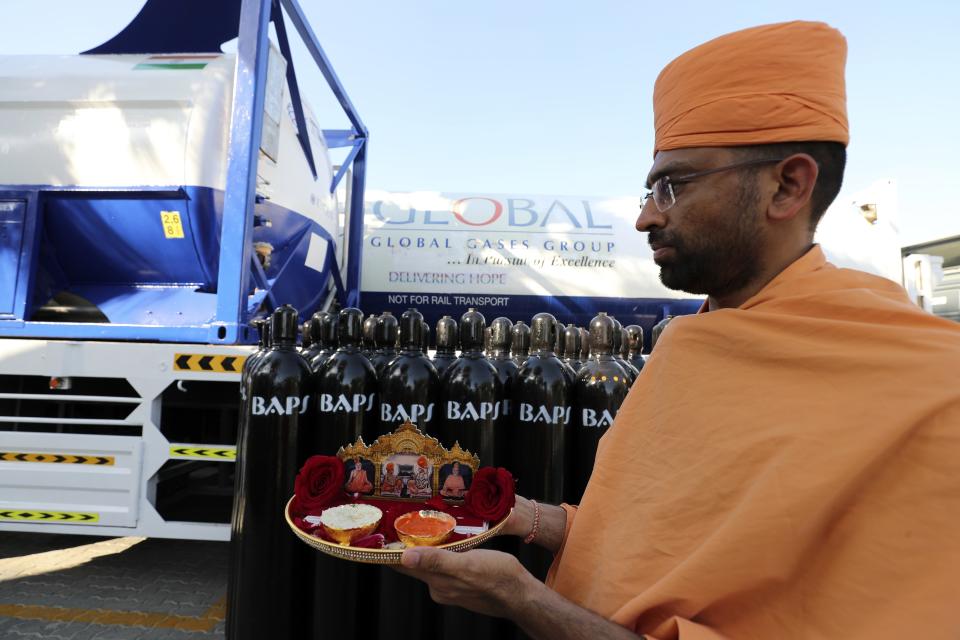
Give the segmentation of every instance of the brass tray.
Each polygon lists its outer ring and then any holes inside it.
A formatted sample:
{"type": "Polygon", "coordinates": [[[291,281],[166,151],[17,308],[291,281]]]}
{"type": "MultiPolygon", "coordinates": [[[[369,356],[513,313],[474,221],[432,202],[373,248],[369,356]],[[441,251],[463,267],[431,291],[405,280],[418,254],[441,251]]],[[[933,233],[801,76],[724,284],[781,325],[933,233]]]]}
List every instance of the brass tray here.
{"type": "MultiPolygon", "coordinates": [[[[307,533],[298,528],[293,522],[289,513],[289,507],[293,500],[292,496],[285,508],[284,514],[286,522],[295,535],[306,544],[322,552],[335,557],[351,561],[370,564],[399,565],[403,549],[378,549],[351,547],[327,541],[307,533]]],[[[509,512],[507,516],[484,532],[462,540],[437,546],[436,548],[457,552],[471,549],[496,536],[505,524],[510,515],[509,512]]]]}

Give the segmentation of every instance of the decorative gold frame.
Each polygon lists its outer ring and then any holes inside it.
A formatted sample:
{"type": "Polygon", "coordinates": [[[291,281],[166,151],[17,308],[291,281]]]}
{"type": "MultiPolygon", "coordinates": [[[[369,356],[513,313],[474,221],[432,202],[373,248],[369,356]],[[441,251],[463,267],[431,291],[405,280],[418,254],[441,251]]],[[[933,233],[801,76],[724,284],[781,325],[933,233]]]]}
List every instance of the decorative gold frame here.
{"type": "Polygon", "coordinates": [[[450,450],[445,449],[437,439],[423,433],[408,420],[400,425],[394,432],[380,436],[368,447],[360,437],[355,443],[340,448],[336,455],[345,463],[354,458],[362,458],[372,462],[375,470],[374,487],[371,497],[388,500],[413,501],[423,501],[423,498],[400,498],[390,495],[381,495],[382,466],[392,455],[403,454],[423,456],[432,464],[431,484],[431,497],[439,495],[439,470],[445,464],[457,462],[470,467],[474,475],[479,469],[480,461],[478,456],[464,449],[456,441],[450,450]]]}

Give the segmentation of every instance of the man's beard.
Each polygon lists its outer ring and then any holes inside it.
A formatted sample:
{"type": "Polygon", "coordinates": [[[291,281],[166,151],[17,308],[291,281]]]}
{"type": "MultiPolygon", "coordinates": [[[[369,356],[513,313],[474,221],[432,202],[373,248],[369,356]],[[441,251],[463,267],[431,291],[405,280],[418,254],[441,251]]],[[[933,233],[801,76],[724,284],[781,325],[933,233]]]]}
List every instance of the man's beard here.
{"type": "Polygon", "coordinates": [[[698,294],[721,296],[740,290],[755,278],[761,268],[759,256],[761,243],[758,219],[756,183],[751,176],[745,176],[730,213],[734,218],[727,226],[710,230],[698,237],[682,237],[656,228],[649,232],[649,244],[660,244],[672,247],[675,252],[669,263],[661,265],[660,280],[668,288],[698,294]]]}

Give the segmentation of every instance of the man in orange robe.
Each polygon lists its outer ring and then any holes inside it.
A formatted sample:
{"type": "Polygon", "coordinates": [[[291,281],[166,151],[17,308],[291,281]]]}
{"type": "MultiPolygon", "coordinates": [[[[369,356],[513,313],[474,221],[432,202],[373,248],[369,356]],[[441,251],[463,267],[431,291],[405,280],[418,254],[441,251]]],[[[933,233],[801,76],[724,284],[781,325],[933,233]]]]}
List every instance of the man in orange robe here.
{"type": "Polygon", "coordinates": [[[656,149],[637,229],[647,233],[665,285],[708,296],[701,314],[673,319],[599,447],[594,472],[579,506],[547,507],[520,498],[506,532],[527,537],[557,553],[546,585],[538,583],[512,557],[487,550],[455,555],[430,548],[404,552],[405,570],[428,582],[435,599],[510,618],[536,638],[765,639],[960,638],[960,601],[955,583],[960,575],[960,396],[960,326],[920,311],[894,282],[829,264],[813,239],[815,226],[841,186],[848,137],[843,71],[847,46],[841,34],[824,24],[797,22],[757,27],[718,38],[679,56],[658,76],[654,98],[656,149]]]}

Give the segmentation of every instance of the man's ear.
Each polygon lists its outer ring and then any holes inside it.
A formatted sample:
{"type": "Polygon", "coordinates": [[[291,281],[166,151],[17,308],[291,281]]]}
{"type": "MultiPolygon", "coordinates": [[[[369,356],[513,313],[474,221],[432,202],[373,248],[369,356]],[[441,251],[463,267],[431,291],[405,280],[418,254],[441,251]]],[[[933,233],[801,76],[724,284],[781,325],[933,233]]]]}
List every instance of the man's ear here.
{"type": "Polygon", "coordinates": [[[772,178],[777,181],[776,189],[767,211],[768,218],[774,221],[787,221],[793,219],[803,211],[809,211],[809,205],[818,175],[819,169],[817,164],[813,157],[804,153],[798,153],[788,157],[775,166],[772,178]]]}

